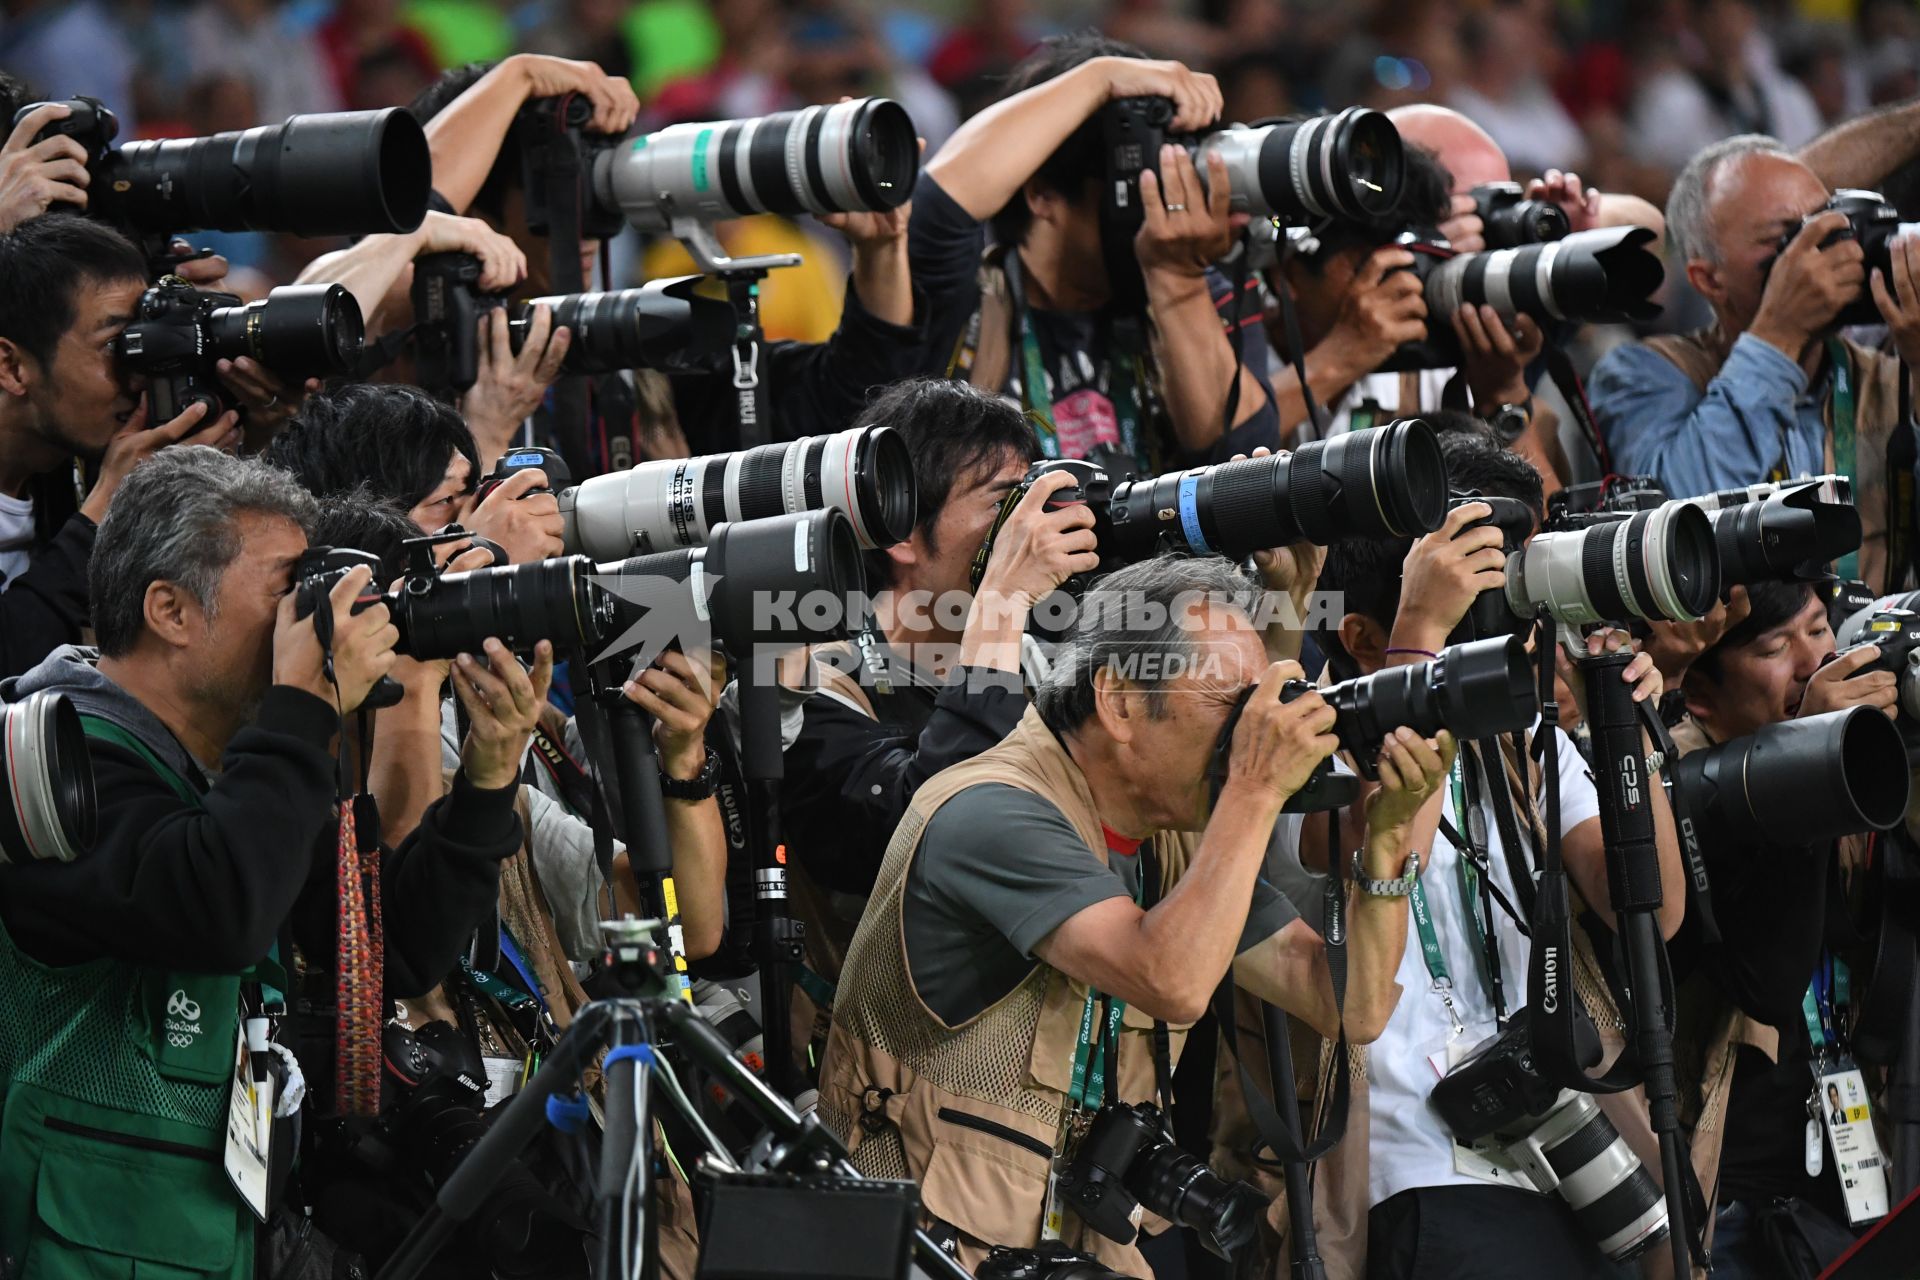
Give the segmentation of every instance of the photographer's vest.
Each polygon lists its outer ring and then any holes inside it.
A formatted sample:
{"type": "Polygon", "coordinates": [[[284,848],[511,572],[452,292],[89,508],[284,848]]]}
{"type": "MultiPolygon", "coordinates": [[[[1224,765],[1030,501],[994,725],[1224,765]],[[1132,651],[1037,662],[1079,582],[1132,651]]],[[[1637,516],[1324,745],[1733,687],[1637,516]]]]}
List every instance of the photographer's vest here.
{"type": "MultiPolygon", "coordinates": [[[[252,1217],[223,1170],[224,1134],[239,1033],[240,975],[182,974],[105,958],[69,966],[46,966],[21,951],[0,925],[0,1275],[17,1265],[23,1280],[94,1280],[97,1276],[246,1279],[253,1274],[252,1217]]],[[[82,715],[86,734],[138,754],[189,806],[200,808],[200,794],[139,739],[115,724],[82,715]]]]}
{"type": "MultiPolygon", "coordinates": [[[[1313,1203],[1316,1238],[1329,1280],[1366,1280],[1370,1201],[1370,1127],[1365,1050],[1357,1046],[1350,1055],[1350,1098],[1344,1139],[1316,1163],[1313,1203]]],[[[1572,927],[1574,988],[1596,1029],[1603,1056],[1597,1072],[1607,1069],[1625,1046],[1625,1024],[1615,1004],[1591,942],[1578,920],[1583,908],[1576,890],[1571,898],[1575,918],[1572,927]]],[[[1318,1049],[1316,1070],[1297,1069],[1310,1134],[1316,1131],[1333,1095],[1333,1045],[1294,1023],[1293,1049],[1297,1065],[1318,1049]]],[[[1642,1088],[1594,1099],[1658,1182],[1661,1165],[1657,1140],[1652,1130],[1642,1088]]],[[[1273,1249],[1261,1274],[1273,1280],[1286,1280],[1289,1274],[1287,1203],[1278,1174],[1264,1167],[1244,1175],[1245,1162],[1229,1164],[1230,1172],[1250,1177],[1274,1198],[1267,1215],[1266,1243],[1273,1249]]],[[[1255,1141],[1249,1121],[1235,1131],[1231,1117],[1216,1125],[1216,1152],[1224,1145],[1245,1153],[1255,1141]]],[[[1242,1045],[1259,1045],[1258,1017],[1244,1000],[1238,1008],[1242,1045]]],[[[1508,788],[1518,801],[1519,780],[1512,751],[1504,751],[1508,788]]],[[[1536,808],[1532,813],[1526,838],[1537,848],[1545,829],[1536,808]]],[[[1529,759],[1529,790],[1535,798],[1542,794],[1539,764],[1529,759]]],[[[1405,991],[1402,1001],[1428,995],[1426,991],[1405,991]]],[[[1237,1083],[1228,1072],[1216,1084],[1237,1083]]],[[[1244,1118],[1244,1103],[1228,1102],[1244,1118]]]]}
{"type": "MultiPolygon", "coordinates": [[[[1841,337],[1829,340],[1829,359],[1834,368],[1823,410],[1828,429],[1823,443],[1825,472],[1846,475],[1854,482],[1854,502],[1861,516],[1863,536],[1855,575],[1880,593],[1902,590],[1902,581],[1886,582],[1888,551],[1888,447],[1899,414],[1899,360],[1841,337]]],[[[1646,346],[1677,367],[1703,396],[1731,352],[1734,341],[1716,325],[1684,335],[1668,335],[1646,339],[1646,346]]],[[[1791,479],[1777,462],[1773,473],[1752,480],[1791,479]]]]}
{"type": "MultiPolygon", "coordinates": [[[[1082,772],[1031,707],[1013,733],[990,751],[939,773],[920,788],[896,831],[846,960],[822,1072],[819,1108],[823,1121],[845,1140],[862,1174],[918,1182],[926,1216],[958,1232],[959,1260],[971,1270],[994,1244],[1030,1248],[1040,1239],[1052,1155],[1059,1148],[1088,987],[1039,962],[1013,991],[967,1022],[947,1026],[922,1000],[911,977],[904,930],[904,895],[908,874],[929,820],[948,799],[971,787],[1000,783],[1037,794],[1059,808],[1096,858],[1107,858],[1102,823],[1082,772]]],[[[1155,1096],[1152,1018],[1127,1005],[1119,1034],[1118,1091],[1123,1102],[1149,1101],[1155,1096]]],[[[1067,1214],[1063,1239],[1129,1276],[1151,1275],[1137,1248],[1109,1241],[1067,1214]]],[[[1188,833],[1161,833],[1151,839],[1164,891],[1176,884],[1196,842],[1188,833]]],[[[1177,1061],[1185,1030],[1171,1035],[1170,1057],[1177,1061]]]]}

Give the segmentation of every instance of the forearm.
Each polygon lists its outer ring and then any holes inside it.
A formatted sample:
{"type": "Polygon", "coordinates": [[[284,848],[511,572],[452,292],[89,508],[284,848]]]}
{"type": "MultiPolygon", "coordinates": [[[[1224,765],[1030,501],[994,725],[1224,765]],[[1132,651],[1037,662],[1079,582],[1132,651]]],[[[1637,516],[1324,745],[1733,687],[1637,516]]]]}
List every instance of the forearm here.
{"type": "Polygon", "coordinates": [[[1108,99],[1106,70],[1097,58],[1026,91],[996,103],[961,125],[925,169],[963,209],[976,219],[985,220],[1003,208],[1062,143],[1108,99]]]}
{"type": "Polygon", "coordinates": [[[910,327],[914,320],[914,300],[906,237],[899,236],[882,242],[856,244],[853,251],[852,284],[867,312],[876,320],[903,328],[910,327]]]}
{"type": "Polygon", "coordinates": [[[369,321],[384,309],[389,295],[404,284],[403,277],[418,253],[421,241],[417,232],[368,236],[348,248],[323,255],[309,263],[296,278],[295,284],[319,284],[338,283],[353,295],[362,313],[369,321]]]}
{"type": "Polygon", "coordinates": [[[1920,99],[1874,111],[1831,128],[1798,151],[1798,158],[1819,176],[1828,189],[1851,188],[1877,189],[1885,178],[1920,155],[1920,99]]]}
{"type": "Polygon", "coordinates": [[[499,864],[521,847],[522,831],[513,807],[517,784],[492,790],[475,787],[462,771],[456,774],[451,791],[432,805],[414,832],[382,862],[382,883],[387,943],[387,985],[397,994],[419,994],[437,984],[452,967],[475,927],[488,917],[497,904],[499,864]]]}
{"type": "Polygon", "coordinates": [[[696,802],[669,800],[666,805],[666,828],[672,852],[672,872],[688,960],[697,960],[712,955],[720,946],[726,924],[725,881],[729,848],[716,799],[710,798],[696,802]]]}
{"type": "MultiPolygon", "coordinates": [[[[1688,874],[1673,813],[1660,778],[1649,769],[1647,777],[1651,791],[1662,899],[1658,920],[1663,941],[1672,939],[1683,923],[1687,902],[1688,874]]],[[[1651,758],[1654,747],[1650,737],[1643,732],[1641,740],[1644,758],[1651,758]]],[[[1673,767],[1671,761],[1662,768],[1673,767]]]]}
{"type": "Polygon", "coordinates": [[[1654,204],[1640,196],[1615,192],[1602,192],[1596,228],[1606,228],[1622,226],[1643,226],[1655,232],[1656,240],[1645,247],[1657,255],[1663,254],[1665,223],[1663,214],[1654,204]]]}
{"type": "Polygon", "coordinates": [[[368,772],[369,788],[378,803],[381,822],[380,839],[391,846],[397,846],[418,827],[428,808],[445,793],[438,688],[415,684],[399,705],[377,711],[368,772]]]}
{"type": "Polygon", "coordinates": [[[1227,426],[1237,426],[1259,412],[1268,402],[1267,388],[1258,376],[1239,366],[1204,276],[1173,276],[1163,271],[1148,271],[1147,293],[1154,324],[1155,355],[1167,410],[1181,449],[1198,452],[1214,446],[1227,426]],[[1233,423],[1225,423],[1226,404],[1237,377],[1240,391],[1233,423]]]}
{"type": "Polygon", "coordinates": [[[1023,597],[999,589],[990,579],[984,579],[973,601],[961,639],[958,662],[963,666],[1001,671],[1017,675],[1021,670],[1021,649],[1032,604],[1023,597]]]}
{"type": "Polygon", "coordinates": [[[507,132],[525,99],[530,85],[519,57],[508,57],[484,75],[469,89],[424,126],[430,149],[434,189],[446,200],[455,213],[464,214],[491,171],[507,132]]]}
{"type": "Polygon", "coordinates": [[[1660,356],[1644,349],[1609,357],[1595,373],[1592,401],[1622,474],[1653,474],[1673,493],[1690,495],[1749,481],[1766,473],[1778,461],[1782,440],[1794,434],[1794,403],[1805,388],[1805,374],[1788,354],[1763,337],[1749,331],[1738,342],[1702,397],[1682,372],[1660,356]]]}
{"type": "MultiPolygon", "coordinates": [[[[1303,362],[1314,403],[1324,411],[1343,396],[1362,377],[1371,372],[1371,368],[1355,368],[1347,353],[1334,343],[1324,342],[1307,352],[1303,362]]],[[[1272,378],[1272,392],[1276,406],[1283,440],[1290,443],[1297,433],[1299,425],[1308,421],[1307,399],[1301,388],[1298,370],[1293,361],[1284,361],[1272,378]]]]}

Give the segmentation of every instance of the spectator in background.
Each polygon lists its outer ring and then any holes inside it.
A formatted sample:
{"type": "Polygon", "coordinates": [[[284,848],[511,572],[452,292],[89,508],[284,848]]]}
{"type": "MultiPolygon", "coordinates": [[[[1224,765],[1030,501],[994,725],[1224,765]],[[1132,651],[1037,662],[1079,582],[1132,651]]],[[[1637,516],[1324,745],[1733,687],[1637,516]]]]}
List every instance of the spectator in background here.
{"type": "Polygon", "coordinates": [[[1553,43],[1552,34],[1519,0],[1499,0],[1490,8],[1467,16],[1460,24],[1460,38],[1466,58],[1465,76],[1448,96],[1448,103],[1484,128],[1516,169],[1534,174],[1585,166],[1586,144],[1580,129],[1548,87],[1540,66],[1541,50],[1553,43]]]}
{"type": "Polygon", "coordinates": [[[188,52],[191,75],[197,79],[218,73],[245,77],[254,97],[254,117],[244,125],[279,122],[291,114],[341,110],[343,99],[329,71],[327,60],[313,33],[295,30],[284,11],[265,0],[202,0],[181,20],[180,42],[188,52]]]}
{"type": "Polygon", "coordinates": [[[1636,151],[1641,158],[1678,172],[1700,150],[1730,135],[1754,133],[1771,135],[1792,148],[1810,142],[1823,126],[1818,110],[1806,89],[1780,69],[1771,43],[1758,28],[1752,0],[1686,0],[1694,54],[1684,62],[1673,62],[1644,80],[1630,109],[1636,151]]]}
{"type": "Polygon", "coordinates": [[[439,67],[423,35],[398,19],[395,0],[340,0],[333,17],[319,29],[318,36],[329,63],[337,94],[349,109],[408,102],[413,92],[404,93],[392,101],[375,101],[366,81],[391,81],[388,60],[395,60],[411,69],[423,87],[438,74],[439,67]]]}
{"type": "Polygon", "coordinates": [[[622,26],[622,16],[627,7],[623,0],[569,0],[564,6],[554,9],[546,21],[533,29],[521,43],[522,51],[597,64],[609,75],[634,80],[637,63],[622,26]]]}
{"type": "Polygon", "coordinates": [[[957,96],[968,115],[990,103],[998,94],[998,84],[1035,47],[1040,34],[1029,15],[1026,0],[975,0],[968,16],[934,50],[927,63],[928,72],[943,87],[957,96]]]}
{"type": "MultiPolygon", "coordinates": [[[[198,136],[229,130],[246,129],[265,121],[285,118],[265,115],[258,106],[254,78],[242,72],[222,72],[216,69],[194,79],[188,86],[182,100],[184,122],[189,133],[198,136]]],[[[263,296],[276,282],[266,273],[273,260],[274,235],[260,231],[225,232],[204,230],[191,233],[191,242],[196,248],[209,247],[227,259],[231,271],[220,287],[251,299],[263,296]]]]}
{"type": "Polygon", "coordinates": [[[101,100],[119,117],[121,139],[136,136],[138,120],[133,91],[135,60],[122,26],[104,3],[94,0],[64,3],[59,0],[5,0],[0,6],[0,68],[36,82],[60,99],[80,92],[101,100]]]}
{"type": "Polygon", "coordinates": [[[404,22],[424,37],[438,66],[455,66],[474,61],[495,61],[515,51],[517,33],[508,14],[509,5],[501,0],[406,0],[400,12],[404,22]]]}

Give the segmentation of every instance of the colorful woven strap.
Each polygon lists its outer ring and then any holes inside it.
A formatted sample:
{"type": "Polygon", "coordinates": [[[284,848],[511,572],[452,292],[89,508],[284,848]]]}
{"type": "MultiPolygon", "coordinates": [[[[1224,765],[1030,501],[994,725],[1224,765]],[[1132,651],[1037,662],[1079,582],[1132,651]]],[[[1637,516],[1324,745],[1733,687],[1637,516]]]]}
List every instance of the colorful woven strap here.
{"type": "Polygon", "coordinates": [[[338,917],[336,943],[335,1109],[341,1116],[370,1116],[378,1113],[381,1087],[382,979],[384,944],[377,846],[369,873],[363,873],[353,800],[340,805],[338,852],[338,917]]]}

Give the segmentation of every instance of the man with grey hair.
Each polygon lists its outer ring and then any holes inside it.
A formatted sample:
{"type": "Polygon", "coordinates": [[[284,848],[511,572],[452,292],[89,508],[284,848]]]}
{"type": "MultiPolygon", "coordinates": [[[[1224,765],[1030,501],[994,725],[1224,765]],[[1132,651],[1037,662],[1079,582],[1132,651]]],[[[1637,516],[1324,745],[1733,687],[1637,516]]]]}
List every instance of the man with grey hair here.
{"type": "Polygon", "coordinates": [[[203,447],[170,448],[132,470],[105,515],[89,566],[99,651],[66,647],[0,689],[6,701],[60,693],[78,710],[91,750],[99,829],[77,858],[0,865],[0,1023],[14,1029],[0,1039],[0,1239],[27,1270],[124,1269],[129,1240],[140,1240],[140,1257],[180,1271],[234,1277],[251,1272],[254,1214],[272,1210],[271,1151],[288,1149],[302,1070],[324,1112],[355,1111],[378,1098],[382,991],[426,991],[453,965],[470,930],[494,905],[499,863],[520,844],[512,787],[551,657],[529,674],[488,640],[489,660],[462,661],[459,687],[474,723],[454,786],[395,850],[380,847],[372,814],[336,822],[335,734],[393,662],[396,631],[383,604],[355,612],[371,574],[355,567],[298,619],[295,573],[315,504],[285,472],[203,447]],[[77,1170],[105,1167],[123,1230],[98,1219],[54,1219],[45,1188],[77,1170]],[[229,1110],[240,1046],[254,1051],[241,1087],[267,1099],[237,1140],[229,1110]],[[330,615],[330,645],[314,625],[320,608],[330,615]],[[280,1054],[267,1041],[277,1032],[299,1053],[280,1054]]]}
{"type": "Polygon", "coordinates": [[[1716,322],[1705,330],[1618,347],[1597,365],[1590,384],[1591,402],[1619,473],[1652,474],[1672,496],[1690,496],[1769,479],[1838,472],[1851,476],[1864,529],[1862,549],[1841,562],[1842,576],[1862,578],[1877,590],[1897,590],[1907,567],[1888,565],[1887,450],[1898,414],[1898,361],[1842,337],[1835,319],[1868,288],[1903,359],[1920,359],[1920,247],[1904,237],[1893,246],[1893,279],[1871,279],[1843,214],[1821,211],[1831,192],[1814,168],[1769,137],[1744,134],[1700,151],[1680,175],[1669,198],[1668,225],[1692,285],[1711,306],[1716,322]]]}
{"type": "MultiPolygon", "coordinates": [[[[929,779],[917,792],[894,836],[846,961],[822,1070],[820,1110],[863,1172],[918,1181],[928,1224],[950,1236],[964,1265],[977,1266],[991,1246],[1033,1247],[1044,1235],[1090,1251],[1125,1275],[1152,1275],[1132,1241],[1104,1235],[1048,1195],[1055,1157],[1111,1095],[1131,1105],[1164,1098],[1185,1026],[1198,1020],[1230,965],[1239,984],[1334,1037],[1340,1026],[1321,938],[1260,875],[1282,807],[1336,748],[1333,711],[1315,691],[1282,701],[1282,683],[1301,674],[1294,662],[1270,663],[1248,609],[1254,585],[1223,559],[1165,557],[1116,571],[1088,593],[1073,633],[1019,725],[998,745],[929,779]],[[1217,781],[1216,748],[1234,708],[1245,700],[1217,781]]],[[[1406,938],[1405,894],[1417,869],[1418,817],[1439,791],[1453,752],[1450,738],[1424,742],[1400,728],[1380,753],[1382,785],[1369,796],[1348,935],[1347,1035],[1363,1044],[1378,1035],[1399,995],[1393,979],[1406,938]]]]}

